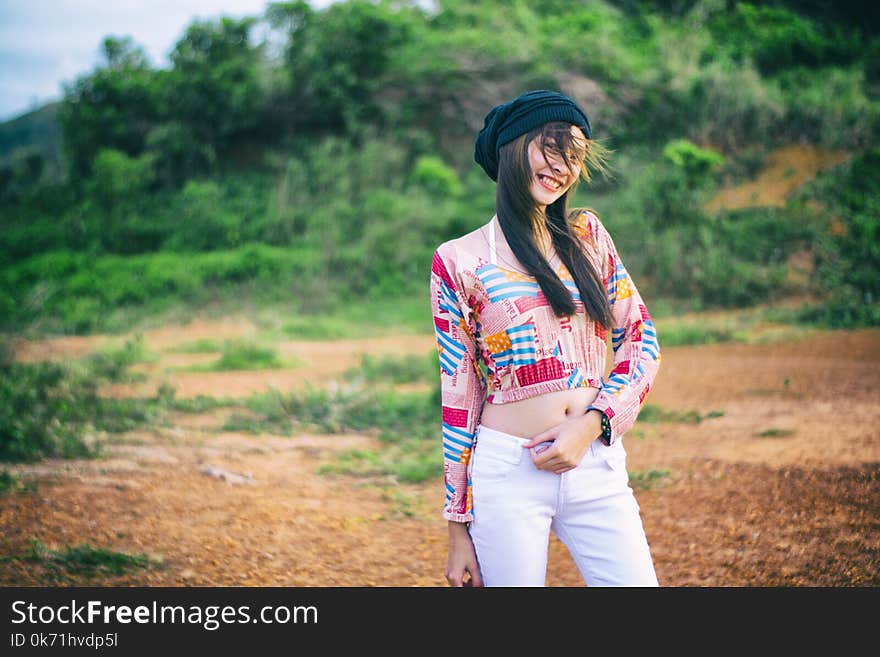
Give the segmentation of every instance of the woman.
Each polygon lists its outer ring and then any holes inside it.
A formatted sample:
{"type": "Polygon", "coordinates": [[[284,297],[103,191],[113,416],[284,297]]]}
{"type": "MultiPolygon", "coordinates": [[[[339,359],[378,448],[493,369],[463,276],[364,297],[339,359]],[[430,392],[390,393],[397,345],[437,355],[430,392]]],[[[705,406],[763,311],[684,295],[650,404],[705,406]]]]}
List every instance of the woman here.
{"type": "Polygon", "coordinates": [[[638,506],[628,482],[622,436],[633,424],[660,366],[660,353],[653,322],[600,219],[589,210],[567,211],[567,200],[580,176],[589,181],[589,167],[603,169],[603,149],[591,139],[590,122],[582,109],[568,96],[538,89],[491,109],[475,142],[475,160],[497,184],[495,216],[479,229],[440,245],[434,253],[430,288],[440,364],[444,466],[449,543],[446,577],[452,586],[544,586],[550,530],[567,545],[587,585],[654,586],[658,585],[638,506]],[[604,379],[608,330],[615,358],[611,375],[604,379]]]}

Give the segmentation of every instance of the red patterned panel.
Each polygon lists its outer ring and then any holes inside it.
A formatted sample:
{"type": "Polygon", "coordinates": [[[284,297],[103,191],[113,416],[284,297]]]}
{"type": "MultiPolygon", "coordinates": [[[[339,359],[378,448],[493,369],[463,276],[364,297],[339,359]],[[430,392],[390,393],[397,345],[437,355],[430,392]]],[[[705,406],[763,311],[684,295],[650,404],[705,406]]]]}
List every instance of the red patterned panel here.
{"type": "Polygon", "coordinates": [[[622,374],[627,375],[630,370],[630,361],[626,360],[621,362],[615,366],[611,373],[612,374],[622,374]]]}
{"type": "Polygon", "coordinates": [[[467,428],[468,420],[468,410],[444,406],[442,408],[442,421],[450,426],[467,428]]]}
{"type": "Polygon", "coordinates": [[[452,290],[456,289],[456,286],[448,272],[439,254],[435,251],[432,262],[432,273],[437,274],[452,290]]]}
{"type": "Polygon", "coordinates": [[[634,342],[642,340],[642,321],[640,320],[633,324],[629,336],[630,340],[634,342]]]}
{"type": "Polygon", "coordinates": [[[520,313],[524,313],[535,308],[547,306],[550,305],[543,293],[540,291],[537,297],[519,297],[514,300],[515,305],[520,313]]]}
{"type": "Polygon", "coordinates": [[[553,381],[567,376],[564,365],[558,358],[547,358],[528,365],[523,365],[517,368],[516,372],[516,376],[520,386],[526,386],[546,381],[553,381]]]}

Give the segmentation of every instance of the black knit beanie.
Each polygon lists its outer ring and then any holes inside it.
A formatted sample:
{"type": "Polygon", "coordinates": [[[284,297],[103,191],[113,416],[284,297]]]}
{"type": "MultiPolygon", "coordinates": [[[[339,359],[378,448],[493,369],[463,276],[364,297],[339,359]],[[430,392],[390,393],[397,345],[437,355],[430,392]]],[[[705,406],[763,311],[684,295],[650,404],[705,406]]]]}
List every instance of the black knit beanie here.
{"type": "Polygon", "coordinates": [[[527,92],[508,102],[495,107],[486,115],[483,127],[476,137],[474,159],[493,181],[497,180],[498,170],[499,150],[501,146],[545,123],[559,121],[570,123],[581,128],[588,140],[592,137],[587,115],[572,99],[562,94],[547,90],[535,90],[527,92]]]}

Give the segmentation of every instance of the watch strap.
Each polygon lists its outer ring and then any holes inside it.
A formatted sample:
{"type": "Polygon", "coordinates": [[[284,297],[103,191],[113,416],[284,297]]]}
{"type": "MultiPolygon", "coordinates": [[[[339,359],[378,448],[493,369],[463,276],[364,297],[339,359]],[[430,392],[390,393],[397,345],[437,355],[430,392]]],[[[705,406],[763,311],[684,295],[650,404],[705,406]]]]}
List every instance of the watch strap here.
{"type": "Polygon", "coordinates": [[[600,409],[592,406],[588,408],[588,412],[591,410],[598,410],[601,414],[601,426],[602,432],[599,437],[602,442],[607,446],[611,446],[612,436],[612,430],[610,420],[606,413],[600,409]]]}

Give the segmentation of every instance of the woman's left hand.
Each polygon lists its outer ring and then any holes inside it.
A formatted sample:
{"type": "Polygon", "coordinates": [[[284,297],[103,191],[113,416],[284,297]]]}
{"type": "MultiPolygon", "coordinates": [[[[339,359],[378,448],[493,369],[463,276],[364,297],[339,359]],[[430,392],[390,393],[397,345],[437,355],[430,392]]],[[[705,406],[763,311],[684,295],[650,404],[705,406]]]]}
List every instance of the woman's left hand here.
{"type": "Polygon", "coordinates": [[[522,446],[529,450],[536,468],[560,474],[573,469],[580,463],[593,440],[601,434],[601,414],[597,411],[591,411],[586,414],[565,420],[559,424],[535,436],[522,446]],[[549,447],[534,449],[538,444],[550,442],[549,447]]]}

